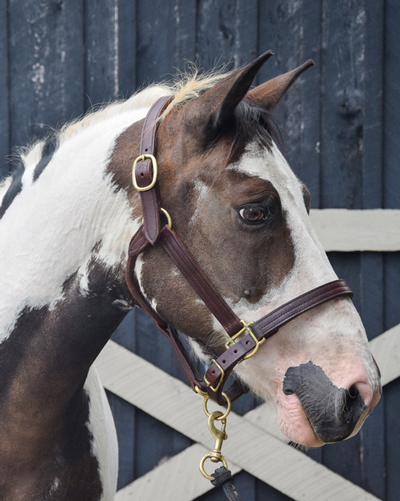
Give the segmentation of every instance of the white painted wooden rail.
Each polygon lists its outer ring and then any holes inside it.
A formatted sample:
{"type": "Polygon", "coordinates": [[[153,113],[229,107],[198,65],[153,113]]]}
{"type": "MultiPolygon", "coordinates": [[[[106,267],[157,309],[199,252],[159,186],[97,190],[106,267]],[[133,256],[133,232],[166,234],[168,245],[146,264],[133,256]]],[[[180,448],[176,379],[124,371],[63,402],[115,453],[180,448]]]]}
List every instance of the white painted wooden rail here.
{"type": "Polygon", "coordinates": [[[324,209],[322,210],[311,210],[310,216],[312,224],[318,236],[321,243],[326,251],[340,251],[344,252],[361,251],[391,252],[400,250],[400,210],[378,209],[372,210],[324,209]]]}

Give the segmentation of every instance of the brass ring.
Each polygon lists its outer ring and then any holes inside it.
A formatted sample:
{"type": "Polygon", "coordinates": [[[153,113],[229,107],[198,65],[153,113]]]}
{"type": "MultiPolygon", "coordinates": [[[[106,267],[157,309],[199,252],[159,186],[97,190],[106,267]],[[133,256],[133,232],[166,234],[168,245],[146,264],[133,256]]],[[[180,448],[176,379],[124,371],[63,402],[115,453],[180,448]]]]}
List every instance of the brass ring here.
{"type": "Polygon", "coordinates": [[[172,229],[172,219],[168,212],[163,208],[160,208],[161,212],[166,216],[167,220],[167,225],[169,229],[172,229]]]}
{"type": "MultiPolygon", "coordinates": [[[[201,473],[206,479],[211,481],[215,478],[209,475],[208,475],[204,468],[204,464],[207,459],[211,459],[213,457],[212,453],[208,453],[204,456],[203,456],[200,462],[199,467],[201,473]]],[[[228,465],[224,457],[222,455],[221,458],[218,458],[218,461],[223,463],[226,469],[228,469],[228,465]]]]}
{"type": "MultiPolygon", "coordinates": [[[[229,398],[226,393],[222,392],[221,395],[226,399],[227,403],[227,408],[225,413],[215,419],[218,421],[222,421],[227,418],[231,410],[231,402],[229,398]]],[[[203,404],[203,409],[207,417],[210,417],[210,413],[207,408],[207,403],[209,399],[209,395],[205,395],[204,397],[203,404]]]]}
{"type": "Polygon", "coordinates": [[[195,392],[199,394],[201,396],[205,398],[207,395],[207,393],[203,392],[200,388],[200,387],[196,385],[194,388],[195,392]]]}

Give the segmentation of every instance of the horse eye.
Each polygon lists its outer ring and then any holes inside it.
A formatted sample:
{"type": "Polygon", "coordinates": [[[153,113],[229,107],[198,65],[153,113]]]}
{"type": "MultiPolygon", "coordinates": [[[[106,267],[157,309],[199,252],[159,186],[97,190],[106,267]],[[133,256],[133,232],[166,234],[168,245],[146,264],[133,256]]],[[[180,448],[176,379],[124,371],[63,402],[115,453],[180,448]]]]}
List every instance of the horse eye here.
{"type": "Polygon", "coordinates": [[[260,224],[266,220],[268,215],[266,210],[261,207],[252,206],[240,208],[239,213],[240,217],[247,223],[256,224],[260,224]]]}

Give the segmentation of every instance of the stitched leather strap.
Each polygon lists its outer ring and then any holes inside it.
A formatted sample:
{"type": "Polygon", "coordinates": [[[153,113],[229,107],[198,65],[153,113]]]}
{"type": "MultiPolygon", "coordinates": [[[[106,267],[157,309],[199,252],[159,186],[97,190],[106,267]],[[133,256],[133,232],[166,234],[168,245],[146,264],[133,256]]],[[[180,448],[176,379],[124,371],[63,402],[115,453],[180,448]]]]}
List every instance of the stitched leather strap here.
{"type": "MultiPolygon", "coordinates": [[[[160,199],[157,182],[154,187],[146,191],[141,191],[140,193],[146,237],[149,242],[154,245],[159,237],[160,229],[160,210],[159,201],[160,199]]],[[[141,138],[139,156],[146,155],[150,155],[155,156],[157,121],[159,116],[172,98],[170,95],[159,99],[152,105],[144,121],[141,138]]],[[[135,171],[135,176],[137,185],[142,188],[150,186],[154,177],[153,163],[151,159],[147,158],[137,163],[135,171]]]]}
{"type": "Polygon", "coordinates": [[[240,320],[219,293],[215,290],[194,259],[174,231],[165,226],[161,233],[160,243],[200,297],[228,334],[232,336],[239,331],[242,327],[240,320]]]}

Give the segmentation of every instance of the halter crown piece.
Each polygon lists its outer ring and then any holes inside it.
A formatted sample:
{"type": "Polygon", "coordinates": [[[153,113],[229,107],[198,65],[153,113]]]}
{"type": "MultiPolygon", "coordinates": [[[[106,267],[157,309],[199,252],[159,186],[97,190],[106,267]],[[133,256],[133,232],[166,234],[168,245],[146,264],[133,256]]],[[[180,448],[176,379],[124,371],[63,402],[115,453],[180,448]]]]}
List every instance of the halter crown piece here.
{"type": "Polygon", "coordinates": [[[227,379],[236,365],[240,362],[254,356],[265,341],[291,320],[314,307],[339,296],[347,295],[352,297],[352,291],[344,280],[336,280],[313,289],[282,305],[255,322],[240,320],[221,295],[217,292],[172,228],[172,220],[168,213],[162,208],[159,187],[157,181],[158,169],[155,155],[157,124],[157,119],[172,99],[170,95],[156,101],[150,109],[145,119],[142,131],[139,155],[133,165],[132,179],[134,187],[140,193],[143,215],[143,223],[130,242],[126,278],[129,289],[134,299],[154,320],[159,330],[167,337],[175,351],[193,390],[204,397],[204,410],[208,418],[208,426],[215,440],[215,449],[203,457],[200,463],[200,469],[203,475],[210,480],[215,479],[204,471],[204,463],[208,458],[213,462],[226,462],[221,453],[222,442],[227,437],[225,432],[226,420],[231,408],[231,402],[248,391],[238,380],[234,380],[228,389],[224,390],[227,379]],[[138,256],[150,246],[161,245],[211,312],[224,328],[227,338],[226,349],[221,356],[212,361],[203,379],[200,378],[174,327],[166,323],[150,306],[142,294],[134,273],[135,263],[138,256]],[[225,413],[218,411],[210,413],[206,407],[209,397],[220,405],[227,406],[225,413]],[[166,215],[167,223],[162,227],[160,213],[166,215]],[[223,427],[219,430],[215,425],[215,421],[220,421],[223,427]]]}

